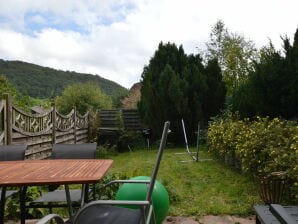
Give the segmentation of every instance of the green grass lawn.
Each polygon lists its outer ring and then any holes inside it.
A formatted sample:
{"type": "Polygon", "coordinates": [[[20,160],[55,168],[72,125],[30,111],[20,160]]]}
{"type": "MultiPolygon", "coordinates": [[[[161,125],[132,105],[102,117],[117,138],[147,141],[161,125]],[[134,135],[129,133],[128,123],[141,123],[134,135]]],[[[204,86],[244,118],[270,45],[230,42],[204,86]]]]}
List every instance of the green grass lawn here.
{"type": "MultiPolygon", "coordinates": [[[[198,162],[181,162],[181,160],[188,160],[191,158],[187,155],[178,155],[174,153],[186,151],[183,148],[177,149],[178,148],[165,150],[157,178],[165,187],[169,193],[170,199],[170,208],[169,215],[178,216],[195,216],[199,217],[205,215],[230,215],[247,216],[253,214],[252,206],[257,203],[261,203],[255,184],[253,180],[234,170],[230,167],[215,160],[198,162]]],[[[111,155],[106,155],[105,158],[110,158],[114,160],[113,168],[108,173],[122,176],[132,177],[137,176],[150,176],[153,169],[157,149],[151,149],[149,150],[139,150],[111,155]]],[[[211,155],[201,149],[200,158],[211,158],[211,155]]]]}

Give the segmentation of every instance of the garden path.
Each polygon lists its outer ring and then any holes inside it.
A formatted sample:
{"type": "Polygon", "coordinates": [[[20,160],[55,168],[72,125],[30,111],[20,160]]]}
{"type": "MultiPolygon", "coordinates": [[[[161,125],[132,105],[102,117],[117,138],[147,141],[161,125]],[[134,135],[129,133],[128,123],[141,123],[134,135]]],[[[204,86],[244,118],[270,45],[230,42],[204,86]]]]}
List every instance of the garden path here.
{"type": "Polygon", "coordinates": [[[255,224],[255,217],[253,216],[248,217],[244,218],[240,217],[226,215],[224,216],[217,216],[210,215],[200,218],[197,222],[194,217],[180,217],[182,216],[177,217],[173,217],[171,216],[167,217],[163,224],[255,224]]]}
{"type": "MultiPolygon", "coordinates": [[[[255,224],[255,217],[253,216],[248,217],[244,218],[234,216],[230,216],[226,215],[227,216],[215,216],[210,215],[200,218],[197,222],[194,217],[184,217],[180,216],[178,217],[168,216],[164,222],[161,224],[255,224]]],[[[34,224],[38,221],[36,220],[26,220],[26,224],[34,224]]],[[[5,222],[5,224],[16,224],[20,223],[18,222],[10,220],[5,222]]]]}

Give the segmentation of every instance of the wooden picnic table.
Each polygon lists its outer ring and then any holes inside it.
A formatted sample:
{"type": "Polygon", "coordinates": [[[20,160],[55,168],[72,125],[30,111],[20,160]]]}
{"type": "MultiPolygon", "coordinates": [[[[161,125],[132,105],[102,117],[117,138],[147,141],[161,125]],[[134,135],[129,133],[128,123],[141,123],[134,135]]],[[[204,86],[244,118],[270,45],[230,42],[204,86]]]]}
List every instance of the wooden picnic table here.
{"type": "MultiPolygon", "coordinates": [[[[0,162],[0,186],[4,192],[7,186],[18,186],[22,187],[21,196],[21,224],[25,223],[25,202],[27,186],[55,184],[82,184],[95,183],[101,180],[112,165],[113,161],[112,160],[90,159],[70,159],[64,160],[57,159],[53,160],[35,160],[13,161],[6,161],[0,162]]],[[[4,224],[4,209],[1,209],[0,213],[0,224],[4,224]]],[[[66,188],[66,192],[68,204],[71,208],[71,204],[69,196],[69,193],[66,188]]],[[[1,198],[2,204],[4,204],[5,198],[1,198]]]]}

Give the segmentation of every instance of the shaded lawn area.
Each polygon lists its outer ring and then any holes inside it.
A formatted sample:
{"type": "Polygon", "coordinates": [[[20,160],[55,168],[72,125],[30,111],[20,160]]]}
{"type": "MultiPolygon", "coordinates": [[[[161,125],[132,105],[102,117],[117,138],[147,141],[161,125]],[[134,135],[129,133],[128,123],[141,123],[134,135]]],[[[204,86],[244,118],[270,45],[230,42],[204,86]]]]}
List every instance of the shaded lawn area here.
{"type": "MultiPolygon", "coordinates": [[[[215,160],[198,162],[179,162],[182,160],[188,160],[191,158],[187,155],[177,155],[176,152],[184,152],[185,149],[182,148],[166,149],[164,153],[157,178],[166,188],[169,193],[170,199],[170,208],[169,215],[176,216],[195,216],[199,217],[205,215],[231,215],[246,216],[254,214],[252,206],[257,203],[261,203],[255,184],[252,179],[215,160]]],[[[115,155],[108,155],[107,157],[113,159],[114,163],[112,169],[108,172],[116,175],[129,177],[140,176],[150,176],[153,169],[157,149],[151,149],[149,150],[139,150],[131,152],[122,153],[115,155]]],[[[213,158],[206,150],[200,152],[200,158],[213,158]]]]}

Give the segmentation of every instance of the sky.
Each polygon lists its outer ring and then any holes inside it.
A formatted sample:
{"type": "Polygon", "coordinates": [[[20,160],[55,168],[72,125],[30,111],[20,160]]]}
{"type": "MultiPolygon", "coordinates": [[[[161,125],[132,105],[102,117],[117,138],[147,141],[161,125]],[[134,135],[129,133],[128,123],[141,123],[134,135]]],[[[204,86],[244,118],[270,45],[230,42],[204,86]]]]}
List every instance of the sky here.
{"type": "Polygon", "coordinates": [[[182,45],[187,54],[196,53],[204,49],[209,40],[212,27],[218,20],[222,20],[230,31],[243,35],[248,40],[254,41],[258,48],[268,44],[270,39],[277,49],[281,48],[282,42],[280,37],[287,35],[291,41],[298,26],[297,0],[193,0],[0,0],[0,58],[6,60],[19,60],[61,70],[95,74],[118,83],[127,88],[140,81],[143,69],[149,62],[161,41],[174,43],[178,46],[182,45]]]}

